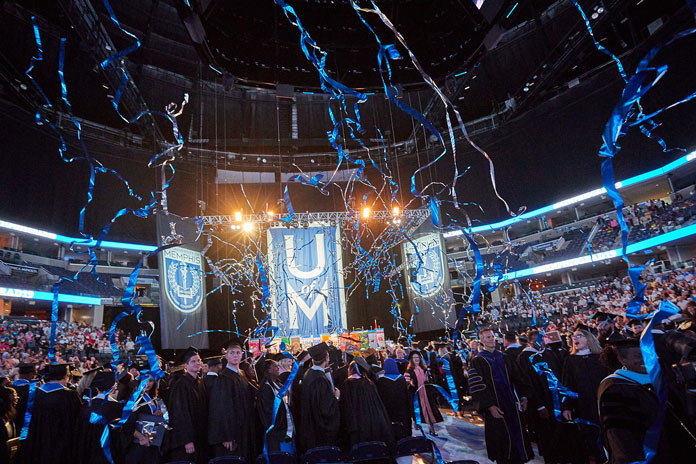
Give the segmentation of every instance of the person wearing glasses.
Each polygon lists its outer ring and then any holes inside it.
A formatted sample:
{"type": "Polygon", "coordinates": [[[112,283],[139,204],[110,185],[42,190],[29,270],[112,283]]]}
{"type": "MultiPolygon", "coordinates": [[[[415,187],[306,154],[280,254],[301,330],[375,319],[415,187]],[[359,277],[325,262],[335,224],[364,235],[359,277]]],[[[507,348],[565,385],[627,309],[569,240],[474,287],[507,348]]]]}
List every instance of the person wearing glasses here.
{"type": "Polygon", "coordinates": [[[611,373],[600,361],[601,346],[596,337],[590,333],[589,328],[579,324],[573,333],[570,353],[564,365],[561,382],[563,386],[578,394],[577,398],[563,397],[561,408],[563,420],[574,422],[579,431],[580,441],[574,454],[576,463],[586,463],[592,458],[597,462],[603,462],[603,453],[598,444],[599,430],[598,426],[599,422],[597,406],[597,391],[602,380],[611,373]]]}

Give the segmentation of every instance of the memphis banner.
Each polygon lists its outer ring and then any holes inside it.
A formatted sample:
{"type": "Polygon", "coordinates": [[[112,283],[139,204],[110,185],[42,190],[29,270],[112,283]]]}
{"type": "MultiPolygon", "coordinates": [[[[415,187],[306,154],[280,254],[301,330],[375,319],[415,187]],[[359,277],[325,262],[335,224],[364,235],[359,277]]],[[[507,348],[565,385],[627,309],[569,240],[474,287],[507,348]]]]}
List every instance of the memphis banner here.
{"type": "Polygon", "coordinates": [[[346,309],[339,227],[321,223],[313,223],[307,228],[297,228],[275,227],[268,230],[268,248],[269,280],[271,303],[271,317],[283,336],[309,336],[337,332],[346,326],[346,309]]]}
{"type": "Polygon", "coordinates": [[[202,349],[208,347],[207,326],[207,320],[204,259],[201,253],[203,241],[200,236],[197,224],[190,219],[185,219],[170,213],[158,212],[156,215],[159,246],[177,244],[179,245],[162,250],[158,255],[160,291],[160,313],[161,347],[165,349],[177,349],[195,346],[202,349]],[[187,337],[193,333],[198,333],[193,337],[187,337]]]}

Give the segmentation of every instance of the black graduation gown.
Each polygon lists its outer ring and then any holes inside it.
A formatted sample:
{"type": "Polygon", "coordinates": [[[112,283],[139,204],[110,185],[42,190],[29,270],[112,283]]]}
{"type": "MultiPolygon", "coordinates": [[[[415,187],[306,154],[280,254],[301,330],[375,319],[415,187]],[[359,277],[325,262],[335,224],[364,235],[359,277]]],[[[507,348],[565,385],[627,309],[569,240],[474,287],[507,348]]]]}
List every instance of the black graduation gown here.
{"type": "Polygon", "coordinates": [[[136,424],[139,414],[152,414],[153,410],[148,404],[144,404],[132,413],[129,419],[123,427],[122,432],[123,439],[125,443],[126,453],[124,460],[124,464],[157,464],[160,459],[160,448],[155,446],[143,446],[136,442],[134,434],[136,428],[136,424]]]}
{"type": "Polygon", "coordinates": [[[517,391],[519,397],[530,397],[530,387],[524,381],[520,374],[515,362],[511,357],[496,350],[493,354],[486,351],[481,352],[472,360],[468,376],[470,393],[479,411],[484,416],[486,446],[489,459],[493,461],[503,461],[508,460],[525,462],[534,457],[531,446],[526,436],[524,421],[515,403],[513,388],[517,391]],[[489,406],[498,406],[504,413],[504,419],[495,419],[489,411],[489,406]]]}
{"type": "Polygon", "coordinates": [[[169,400],[167,407],[169,414],[169,425],[171,429],[165,434],[166,450],[173,450],[184,447],[187,443],[193,442],[196,449],[196,454],[201,454],[207,445],[205,435],[207,414],[205,396],[198,379],[193,377],[188,372],[174,378],[169,390],[169,400]]]}
{"type": "Polygon", "coordinates": [[[81,403],[77,392],[63,387],[51,392],[45,392],[57,383],[51,382],[37,389],[35,394],[31,420],[27,438],[21,446],[22,462],[26,464],[73,464],[75,460],[76,434],[77,423],[81,403]]]}
{"type": "Polygon", "coordinates": [[[244,457],[249,463],[251,458],[254,458],[255,426],[254,396],[250,385],[246,378],[230,368],[226,367],[219,376],[217,380],[213,383],[209,398],[208,423],[208,443],[215,446],[219,453],[244,457]],[[236,441],[236,448],[229,453],[219,449],[223,442],[236,441]]]}
{"type": "Polygon", "coordinates": [[[347,450],[357,443],[372,441],[380,441],[386,443],[391,449],[394,444],[394,436],[389,416],[373,382],[364,377],[355,378],[350,376],[345,382],[341,390],[340,401],[341,431],[341,438],[345,440],[345,445],[347,450]]]}
{"type": "Polygon", "coordinates": [[[411,419],[412,413],[411,409],[410,396],[408,392],[408,386],[403,376],[401,376],[394,380],[384,376],[377,380],[377,389],[383,404],[392,423],[397,425],[392,427],[394,431],[396,441],[402,438],[412,436],[411,419]]]}
{"type": "MultiPolygon", "coordinates": [[[[256,405],[260,424],[264,433],[269,428],[272,423],[275,399],[275,392],[270,384],[267,380],[261,387],[258,394],[256,405]]],[[[268,433],[266,438],[268,451],[280,451],[280,442],[284,440],[287,434],[287,426],[288,426],[286,405],[285,401],[281,401],[272,430],[268,433]]],[[[278,390],[283,386],[278,384],[277,388],[278,390]]]]}
{"type": "Polygon", "coordinates": [[[530,435],[530,439],[538,444],[539,454],[544,457],[546,462],[559,462],[563,453],[563,449],[568,443],[561,440],[561,423],[556,420],[552,393],[550,389],[546,375],[537,373],[532,364],[543,362],[548,364],[549,355],[547,351],[539,352],[522,350],[518,358],[518,365],[522,374],[526,377],[526,382],[532,387],[529,392],[528,406],[524,414],[530,435]],[[547,419],[542,418],[539,412],[539,408],[545,408],[548,415],[547,419]]]}
{"type": "Polygon", "coordinates": [[[564,367],[561,382],[564,386],[578,394],[578,399],[573,399],[563,396],[562,409],[570,409],[573,413],[573,418],[579,417],[598,425],[597,400],[597,391],[602,380],[611,373],[608,369],[601,364],[599,360],[599,354],[589,354],[587,355],[572,355],[567,357],[564,367]]]}
{"type": "MultiPolygon", "coordinates": [[[[84,403],[81,408],[76,428],[77,439],[79,444],[76,448],[75,462],[80,464],[107,463],[101,444],[101,438],[105,424],[90,424],[90,418],[93,412],[102,416],[106,423],[111,423],[114,419],[120,419],[124,404],[116,401],[96,397],[90,402],[84,403]]],[[[123,455],[122,442],[119,436],[121,430],[111,429],[109,437],[110,451],[115,461],[119,462],[118,457],[123,455]]]]}
{"type": "Polygon", "coordinates": [[[337,446],[340,420],[339,402],[336,397],[329,381],[322,370],[308,369],[304,376],[302,383],[301,410],[301,427],[298,433],[300,448],[305,451],[318,446],[337,446]]]}
{"type": "Polygon", "coordinates": [[[304,376],[311,365],[313,361],[309,360],[299,366],[297,373],[291,385],[290,400],[290,407],[294,418],[296,418],[296,424],[299,430],[301,426],[302,414],[302,385],[304,376]]]}
{"type": "MultiPolygon", "coordinates": [[[[598,393],[600,424],[603,443],[609,454],[608,464],[623,464],[644,461],[643,443],[646,431],[655,421],[658,410],[658,399],[651,385],[642,385],[635,381],[612,375],[601,383],[598,393]]],[[[692,463],[696,461],[696,449],[691,438],[684,432],[677,419],[678,415],[668,403],[657,451],[651,463],[656,464],[692,463]]]]}
{"type": "Polygon", "coordinates": [[[16,406],[16,415],[14,419],[14,422],[17,433],[20,435],[24,422],[29,393],[29,382],[23,379],[19,379],[12,384],[12,387],[16,392],[18,396],[18,402],[16,406]]]}
{"type": "Polygon", "coordinates": [[[348,377],[348,365],[346,364],[339,368],[332,370],[332,376],[335,388],[341,390],[344,383],[348,377]]]}
{"type": "MultiPolygon", "coordinates": [[[[464,367],[461,359],[456,353],[449,353],[444,356],[449,362],[452,378],[455,385],[457,396],[461,405],[463,401],[463,397],[466,393],[465,388],[466,380],[464,374],[464,367]]],[[[449,391],[449,386],[446,384],[445,389],[449,391]]],[[[445,376],[445,383],[447,384],[447,380],[445,376]]]]}

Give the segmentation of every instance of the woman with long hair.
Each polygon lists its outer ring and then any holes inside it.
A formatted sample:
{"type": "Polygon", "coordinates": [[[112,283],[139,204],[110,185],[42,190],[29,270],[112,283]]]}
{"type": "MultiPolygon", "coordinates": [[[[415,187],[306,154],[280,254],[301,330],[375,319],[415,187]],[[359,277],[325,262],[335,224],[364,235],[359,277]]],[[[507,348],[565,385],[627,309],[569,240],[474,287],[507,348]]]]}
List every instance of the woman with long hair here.
{"type": "Polygon", "coordinates": [[[431,435],[437,436],[435,429],[435,424],[443,421],[443,418],[437,406],[436,398],[426,388],[426,383],[429,383],[428,378],[428,371],[426,366],[421,357],[420,352],[414,350],[409,354],[405,377],[410,386],[409,389],[412,404],[414,395],[418,395],[418,404],[420,411],[420,421],[429,425],[431,435]]]}
{"type": "Polygon", "coordinates": [[[579,397],[575,399],[564,396],[561,407],[563,418],[567,421],[573,421],[579,419],[581,423],[577,424],[579,428],[582,441],[575,453],[574,463],[588,463],[591,458],[600,463],[604,459],[603,453],[597,444],[599,433],[598,426],[584,423],[599,424],[597,405],[597,391],[602,380],[611,373],[600,361],[601,347],[596,337],[590,333],[587,327],[577,327],[572,336],[571,352],[564,365],[561,383],[570,390],[577,393],[579,397]]]}

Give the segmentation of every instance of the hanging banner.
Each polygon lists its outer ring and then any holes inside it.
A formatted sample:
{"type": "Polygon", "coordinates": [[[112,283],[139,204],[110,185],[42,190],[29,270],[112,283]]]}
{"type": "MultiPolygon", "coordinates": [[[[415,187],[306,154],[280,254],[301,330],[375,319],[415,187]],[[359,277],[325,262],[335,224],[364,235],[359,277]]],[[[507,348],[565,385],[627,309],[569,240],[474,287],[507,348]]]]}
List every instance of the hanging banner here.
{"type": "Polygon", "coordinates": [[[194,346],[200,349],[208,349],[208,333],[201,333],[189,339],[188,334],[207,331],[207,319],[204,259],[201,253],[203,242],[199,236],[199,226],[193,221],[168,213],[158,212],[156,216],[159,246],[178,241],[183,245],[166,249],[158,254],[160,286],[160,308],[161,344],[163,349],[180,349],[194,346]]]}
{"type": "Polygon", "coordinates": [[[403,242],[403,255],[407,265],[404,272],[407,286],[414,333],[443,329],[454,324],[455,320],[454,302],[449,281],[449,272],[447,268],[442,235],[436,231],[419,235],[414,234],[414,239],[403,242]]]}
{"type": "Polygon", "coordinates": [[[268,262],[270,270],[270,290],[272,319],[283,335],[309,337],[331,332],[346,325],[346,309],[339,227],[321,223],[312,223],[308,228],[296,228],[276,227],[268,229],[268,262]]]}

